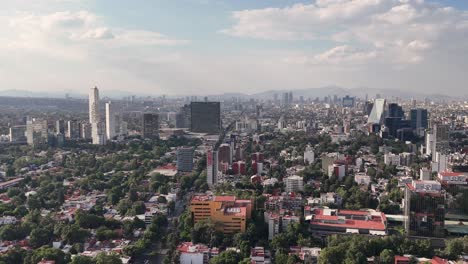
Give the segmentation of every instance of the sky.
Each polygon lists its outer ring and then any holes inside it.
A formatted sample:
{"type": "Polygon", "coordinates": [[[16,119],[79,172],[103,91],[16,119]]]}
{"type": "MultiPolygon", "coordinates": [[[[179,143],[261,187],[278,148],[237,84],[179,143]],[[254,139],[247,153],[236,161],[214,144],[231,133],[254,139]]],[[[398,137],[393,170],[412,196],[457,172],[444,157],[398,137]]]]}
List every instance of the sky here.
{"type": "Polygon", "coordinates": [[[1,2],[0,18],[0,91],[13,89],[35,91],[87,93],[88,89],[96,85],[104,92],[123,91],[137,94],[168,95],[202,95],[238,92],[250,94],[270,90],[292,90],[335,85],[347,88],[366,87],[371,88],[409,90],[424,93],[440,93],[450,95],[468,95],[468,0],[282,0],[45,0],[10,0],[1,2]]]}

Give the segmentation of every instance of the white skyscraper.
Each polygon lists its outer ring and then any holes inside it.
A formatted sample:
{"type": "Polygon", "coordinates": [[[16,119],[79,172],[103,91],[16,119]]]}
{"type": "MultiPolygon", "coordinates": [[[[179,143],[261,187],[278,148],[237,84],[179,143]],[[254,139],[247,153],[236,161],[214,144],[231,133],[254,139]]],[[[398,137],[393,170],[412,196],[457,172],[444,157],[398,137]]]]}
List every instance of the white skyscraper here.
{"type": "Polygon", "coordinates": [[[96,123],[100,121],[99,108],[99,91],[97,87],[93,87],[95,88],[91,88],[89,95],[89,120],[90,124],[96,123]]]}
{"type": "Polygon", "coordinates": [[[116,136],[116,115],[115,111],[114,106],[111,102],[107,102],[109,103],[106,103],[106,135],[109,140],[116,136]]]}
{"type": "Polygon", "coordinates": [[[102,134],[102,129],[100,120],[99,105],[99,91],[97,87],[93,87],[95,88],[91,88],[89,95],[89,119],[91,126],[92,143],[95,144],[100,145],[104,144],[105,140],[104,136],[102,134]]]}

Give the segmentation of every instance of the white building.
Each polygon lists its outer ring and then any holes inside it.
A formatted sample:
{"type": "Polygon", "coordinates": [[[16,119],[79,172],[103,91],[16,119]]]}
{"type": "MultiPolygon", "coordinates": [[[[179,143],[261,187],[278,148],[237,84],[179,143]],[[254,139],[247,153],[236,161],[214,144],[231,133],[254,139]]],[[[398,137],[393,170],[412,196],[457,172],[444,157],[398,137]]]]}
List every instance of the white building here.
{"type": "Polygon", "coordinates": [[[359,185],[369,185],[371,181],[371,177],[367,175],[364,173],[357,173],[354,177],[355,182],[359,185]]]}
{"type": "Polygon", "coordinates": [[[109,140],[116,136],[116,115],[115,111],[114,106],[111,102],[107,102],[105,106],[106,112],[106,135],[108,140],[109,140]]]}
{"type": "Polygon", "coordinates": [[[308,145],[305,150],[304,155],[304,163],[306,164],[310,164],[314,162],[315,158],[315,154],[311,146],[309,145],[308,145]]]}
{"type": "Polygon", "coordinates": [[[101,145],[105,143],[105,140],[104,136],[102,132],[102,125],[100,120],[99,97],[99,91],[97,87],[93,87],[95,88],[91,88],[89,95],[89,119],[91,126],[92,143],[94,144],[101,145]]]}
{"type": "Polygon", "coordinates": [[[303,189],[303,178],[299,176],[295,175],[283,179],[286,187],[285,189],[286,193],[291,193],[304,190],[303,189]]]}
{"type": "Polygon", "coordinates": [[[209,258],[216,256],[218,252],[217,249],[211,249],[207,246],[202,244],[197,244],[193,245],[192,242],[184,242],[177,247],[180,254],[180,264],[205,264],[209,263],[209,258]]]}
{"type": "Polygon", "coordinates": [[[384,155],[384,163],[388,166],[390,165],[399,166],[401,165],[400,158],[401,157],[397,154],[389,153],[385,154],[384,155]]]}
{"type": "Polygon", "coordinates": [[[421,168],[420,171],[420,180],[430,180],[431,178],[431,171],[427,168],[421,168]]]}

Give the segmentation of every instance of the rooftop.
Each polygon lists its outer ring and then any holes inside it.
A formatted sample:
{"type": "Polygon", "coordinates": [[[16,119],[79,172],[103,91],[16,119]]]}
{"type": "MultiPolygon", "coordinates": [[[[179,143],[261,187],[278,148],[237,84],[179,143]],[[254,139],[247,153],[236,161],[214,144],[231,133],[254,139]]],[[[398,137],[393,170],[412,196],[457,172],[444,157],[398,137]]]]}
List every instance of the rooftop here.
{"type": "Polygon", "coordinates": [[[315,225],[337,227],[341,227],[355,229],[363,229],[378,230],[382,231],[386,230],[386,217],[384,213],[378,212],[350,210],[324,209],[316,208],[311,210],[312,217],[310,221],[311,225],[315,225]]]}

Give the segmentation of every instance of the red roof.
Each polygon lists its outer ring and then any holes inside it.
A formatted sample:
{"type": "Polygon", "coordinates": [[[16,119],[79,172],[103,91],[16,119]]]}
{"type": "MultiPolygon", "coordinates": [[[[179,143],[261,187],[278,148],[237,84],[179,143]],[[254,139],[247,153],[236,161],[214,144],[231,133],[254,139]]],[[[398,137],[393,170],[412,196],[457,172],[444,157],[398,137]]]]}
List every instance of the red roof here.
{"type": "Polygon", "coordinates": [[[447,264],[448,262],[447,260],[440,258],[441,257],[434,256],[431,262],[433,264],[447,264]]]}
{"type": "Polygon", "coordinates": [[[464,174],[462,173],[454,172],[450,172],[446,171],[444,172],[443,172],[438,173],[442,176],[464,176],[464,174]]]}
{"type": "Polygon", "coordinates": [[[337,215],[323,215],[323,209],[315,209],[313,213],[314,215],[310,225],[312,225],[349,228],[354,229],[361,229],[378,230],[382,231],[386,230],[386,218],[382,212],[378,215],[372,215],[368,212],[364,211],[344,210],[336,210],[337,215]],[[370,218],[368,220],[346,219],[339,219],[339,216],[353,216],[351,215],[362,216],[367,216],[370,218]]]}
{"type": "Polygon", "coordinates": [[[234,196],[215,196],[214,199],[214,201],[219,202],[234,202],[236,201],[236,197],[234,196]]]}

